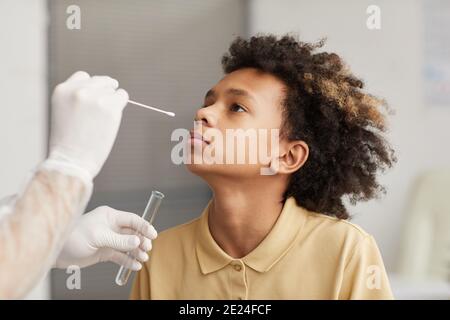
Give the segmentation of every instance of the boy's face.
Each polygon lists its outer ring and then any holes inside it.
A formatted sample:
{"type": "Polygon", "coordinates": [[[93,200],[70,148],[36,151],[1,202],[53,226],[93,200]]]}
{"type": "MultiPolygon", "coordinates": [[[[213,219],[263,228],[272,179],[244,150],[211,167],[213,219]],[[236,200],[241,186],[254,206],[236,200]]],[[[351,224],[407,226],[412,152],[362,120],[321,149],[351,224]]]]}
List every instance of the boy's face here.
{"type": "Polygon", "coordinates": [[[198,133],[197,139],[191,134],[190,144],[192,159],[187,166],[190,171],[205,178],[210,178],[215,176],[236,177],[254,177],[261,174],[260,168],[268,167],[270,162],[266,157],[274,153],[276,144],[271,136],[275,132],[270,129],[280,129],[282,122],[282,103],[285,92],[285,84],[273,75],[251,68],[245,68],[233,72],[227,75],[208,91],[205,97],[204,104],[196,113],[196,125],[192,132],[198,133]],[[239,153],[245,156],[244,163],[238,161],[239,153]],[[200,157],[201,161],[195,161],[194,157],[200,157]],[[265,151],[264,157],[257,154],[265,151]],[[222,164],[218,163],[217,159],[223,159],[222,164]],[[245,142],[239,144],[238,139],[245,142]],[[250,159],[253,154],[253,160],[250,159]]]}

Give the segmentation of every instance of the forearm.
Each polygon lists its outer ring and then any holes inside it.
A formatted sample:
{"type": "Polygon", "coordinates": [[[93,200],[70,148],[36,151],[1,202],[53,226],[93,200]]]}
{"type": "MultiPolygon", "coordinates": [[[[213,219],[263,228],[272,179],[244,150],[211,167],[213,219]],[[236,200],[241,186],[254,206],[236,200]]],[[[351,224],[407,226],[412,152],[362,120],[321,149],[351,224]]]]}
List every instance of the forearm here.
{"type": "Polygon", "coordinates": [[[18,198],[10,214],[0,221],[0,299],[4,298],[11,299],[20,298],[34,286],[46,273],[56,257],[73,222],[82,212],[86,203],[86,186],[76,178],[53,171],[46,171],[42,170],[37,172],[22,194],[18,198]]]}

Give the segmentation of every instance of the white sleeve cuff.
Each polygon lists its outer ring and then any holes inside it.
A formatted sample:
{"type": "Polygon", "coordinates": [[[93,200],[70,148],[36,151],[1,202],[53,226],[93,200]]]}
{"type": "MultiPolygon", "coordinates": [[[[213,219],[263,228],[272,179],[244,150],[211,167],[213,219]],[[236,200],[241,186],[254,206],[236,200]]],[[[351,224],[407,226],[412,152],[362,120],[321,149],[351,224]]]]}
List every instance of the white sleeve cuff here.
{"type": "Polygon", "coordinates": [[[64,157],[59,154],[52,153],[49,158],[42,162],[38,168],[38,170],[42,169],[48,171],[56,171],[63,174],[77,178],[84,184],[85,188],[85,196],[82,203],[86,205],[89,200],[93,190],[93,179],[91,174],[87,170],[68,161],[64,157]]]}

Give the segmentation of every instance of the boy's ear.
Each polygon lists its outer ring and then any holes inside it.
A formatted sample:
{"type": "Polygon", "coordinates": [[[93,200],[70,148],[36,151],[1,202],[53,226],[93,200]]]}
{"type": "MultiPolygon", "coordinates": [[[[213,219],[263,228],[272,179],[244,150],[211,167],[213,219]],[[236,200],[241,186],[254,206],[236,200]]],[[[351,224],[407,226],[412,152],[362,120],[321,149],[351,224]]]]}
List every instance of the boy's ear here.
{"type": "Polygon", "coordinates": [[[291,141],[280,144],[280,155],[278,161],[278,173],[285,174],[290,174],[296,171],[303,166],[307,159],[309,154],[309,147],[305,142],[300,140],[291,141]]]}

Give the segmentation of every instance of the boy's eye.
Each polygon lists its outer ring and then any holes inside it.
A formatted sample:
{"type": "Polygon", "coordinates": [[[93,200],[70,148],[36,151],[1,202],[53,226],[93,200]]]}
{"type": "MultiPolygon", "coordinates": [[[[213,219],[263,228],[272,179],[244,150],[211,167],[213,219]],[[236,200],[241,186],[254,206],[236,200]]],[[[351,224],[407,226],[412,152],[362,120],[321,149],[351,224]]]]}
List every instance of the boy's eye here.
{"type": "Polygon", "coordinates": [[[237,104],[234,104],[230,106],[230,110],[233,112],[246,112],[246,110],[241,106],[237,104]]]}

